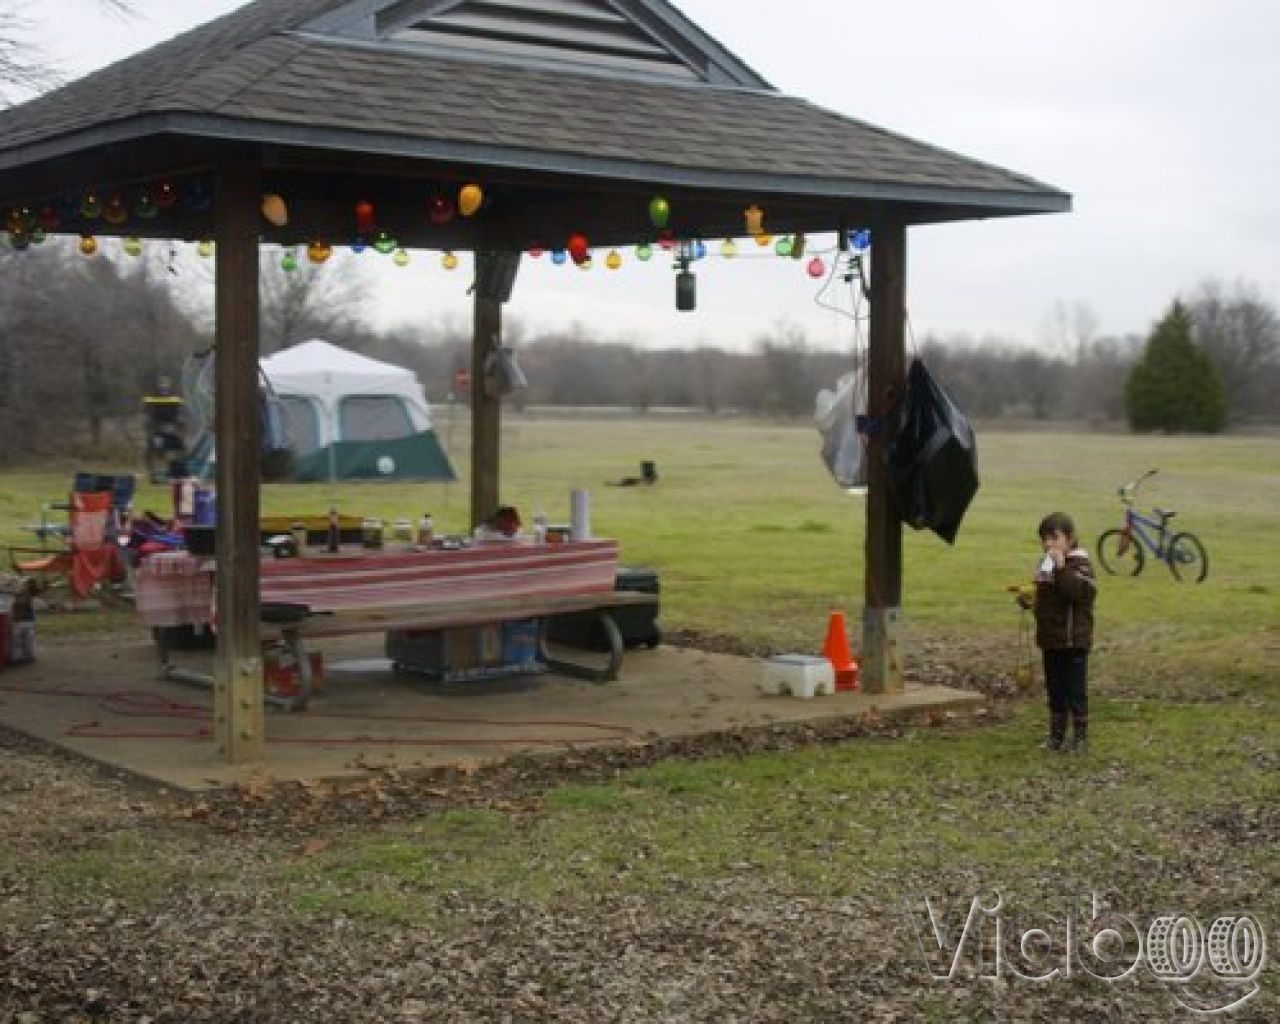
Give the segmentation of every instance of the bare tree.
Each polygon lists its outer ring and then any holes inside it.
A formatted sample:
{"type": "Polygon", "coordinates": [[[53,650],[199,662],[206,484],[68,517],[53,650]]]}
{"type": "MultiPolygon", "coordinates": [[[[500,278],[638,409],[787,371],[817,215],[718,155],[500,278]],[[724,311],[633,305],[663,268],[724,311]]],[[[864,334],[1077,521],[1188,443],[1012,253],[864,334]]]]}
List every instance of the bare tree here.
{"type": "Polygon", "coordinates": [[[1240,281],[1229,289],[1218,281],[1209,280],[1201,283],[1188,305],[1195,324],[1197,341],[1208,353],[1222,377],[1227,399],[1228,415],[1233,420],[1277,418],[1276,389],[1280,384],[1280,318],[1274,305],[1267,301],[1256,287],[1240,281]]]}
{"type": "MultiPolygon", "coordinates": [[[[0,106],[11,102],[11,89],[21,93],[40,93],[61,84],[64,78],[50,58],[46,50],[34,40],[39,28],[38,20],[26,12],[34,5],[28,0],[0,0],[0,106]]],[[[132,17],[135,13],[135,6],[132,0],[84,0],[93,3],[106,13],[120,17],[132,17]]]]}
{"type": "Polygon", "coordinates": [[[341,338],[354,332],[361,310],[368,302],[370,290],[367,274],[358,261],[362,258],[337,251],[327,263],[316,265],[304,260],[292,270],[286,270],[264,250],[261,271],[261,352],[266,355],[313,337],[341,338]]]}

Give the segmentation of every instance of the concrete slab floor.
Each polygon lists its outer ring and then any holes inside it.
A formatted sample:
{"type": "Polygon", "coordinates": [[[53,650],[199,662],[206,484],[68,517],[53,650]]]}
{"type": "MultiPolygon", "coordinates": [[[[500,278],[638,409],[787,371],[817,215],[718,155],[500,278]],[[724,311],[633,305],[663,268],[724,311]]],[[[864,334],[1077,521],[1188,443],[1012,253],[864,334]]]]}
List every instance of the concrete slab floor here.
{"type": "MultiPolygon", "coordinates": [[[[196,792],[264,778],[282,781],[356,776],[376,768],[420,769],[469,761],[490,762],[518,752],[545,752],[708,733],[746,727],[857,716],[873,710],[885,718],[934,710],[968,710],[985,703],[981,694],[942,687],[910,686],[901,695],[842,693],[805,700],[759,693],[762,668],[761,660],[669,647],[628,652],[619,681],[599,685],[553,674],[446,685],[392,672],[377,635],[324,642],[324,688],[304,711],[267,710],[267,759],[256,765],[229,765],[216,754],[211,736],[211,691],[158,679],[155,651],[141,631],[136,634],[42,641],[37,662],[0,671],[0,724],[97,762],[177,789],[196,792]]],[[[209,673],[213,656],[205,651],[178,654],[183,666],[209,673]]]]}

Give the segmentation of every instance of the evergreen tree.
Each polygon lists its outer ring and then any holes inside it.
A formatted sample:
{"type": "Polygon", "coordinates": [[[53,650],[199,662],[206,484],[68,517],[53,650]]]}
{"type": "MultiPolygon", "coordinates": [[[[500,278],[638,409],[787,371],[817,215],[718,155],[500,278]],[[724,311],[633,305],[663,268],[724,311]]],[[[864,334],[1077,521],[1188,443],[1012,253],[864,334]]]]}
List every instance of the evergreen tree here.
{"type": "Polygon", "coordinates": [[[1194,432],[1217,432],[1223,429],[1226,411],[1225,394],[1221,376],[1207,354],[1193,339],[1193,321],[1189,311],[1176,300],[1169,311],[1156,325],[1145,346],[1142,356],[1130,372],[1126,388],[1126,407],[1129,421],[1133,431],[1194,432]]]}

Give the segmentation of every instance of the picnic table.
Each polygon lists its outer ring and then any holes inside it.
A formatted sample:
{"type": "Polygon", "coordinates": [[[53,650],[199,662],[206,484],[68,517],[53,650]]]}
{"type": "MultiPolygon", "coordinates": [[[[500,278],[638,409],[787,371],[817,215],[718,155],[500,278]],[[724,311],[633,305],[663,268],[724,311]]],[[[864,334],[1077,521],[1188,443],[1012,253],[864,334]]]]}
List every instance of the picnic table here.
{"type": "MultiPolygon", "coordinates": [[[[278,636],[297,662],[301,684],[300,694],[279,702],[304,707],[312,691],[311,665],[304,646],[312,640],[345,635],[469,627],[532,619],[543,625],[553,615],[585,611],[597,613],[609,646],[607,662],[602,668],[552,657],[545,645],[545,629],[539,628],[539,654],[548,669],[600,682],[617,678],[626,647],[611,613],[618,607],[657,602],[656,595],[615,590],[618,561],[617,541],[595,540],[553,544],[483,544],[455,550],[368,552],[357,548],[285,559],[265,558],[260,567],[260,601],[264,634],[278,636]]],[[[207,681],[172,665],[165,638],[173,627],[207,628],[217,619],[214,604],[214,562],[183,551],[153,554],[138,572],[135,585],[138,613],[156,636],[164,677],[186,681],[207,681]]]]}

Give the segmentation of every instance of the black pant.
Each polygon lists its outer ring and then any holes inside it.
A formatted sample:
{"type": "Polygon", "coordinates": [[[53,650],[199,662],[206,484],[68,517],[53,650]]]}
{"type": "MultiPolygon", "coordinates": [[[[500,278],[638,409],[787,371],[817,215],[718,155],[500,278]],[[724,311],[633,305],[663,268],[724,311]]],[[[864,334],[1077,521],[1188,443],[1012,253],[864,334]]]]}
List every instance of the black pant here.
{"type": "Polygon", "coordinates": [[[1070,713],[1076,735],[1083,737],[1087,730],[1088,712],[1087,683],[1088,651],[1081,648],[1063,648],[1043,651],[1043,657],[1050,715],[1051,735],[1059,740],[1065,735],[1068,713],[1070,713]]]}

